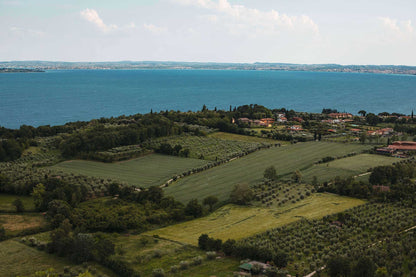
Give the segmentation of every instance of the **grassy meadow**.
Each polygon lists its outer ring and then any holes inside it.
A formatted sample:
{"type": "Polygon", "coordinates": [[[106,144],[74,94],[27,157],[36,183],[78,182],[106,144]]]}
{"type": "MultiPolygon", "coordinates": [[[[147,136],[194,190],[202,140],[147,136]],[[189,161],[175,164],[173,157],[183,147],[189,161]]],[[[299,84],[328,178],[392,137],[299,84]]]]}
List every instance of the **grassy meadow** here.
{"type": "Polygon", "coordinates": [[[6,231],[6,234],[15,234],[21,231],[29,229],[33,229],[47,226],[47,222],[43,215],[37,214],[0,214],[0,225],[3,226],[6,231]]]}
{"type": "Polygon", "coordinates": [[[33,274],[37,271],[45,270],[49,268],[53,268],[58,271],[62,271],[65,266],[74,265],[66,259],[49,254],[44,251],[41,251],[14,240],[8,240],[6,241],[0,242],[0,276],[5,277],[9,277],[29,275],[33,274]]]}
{"type": "Polygon", "coordinates": [[[349,144],[318,142],[307,142],[261,150],[217,167],[183,178],[166,188],[166,193],[172,195],[179,201],[186,202],[193,198],[201,200],[210,195],[215,195],[222,201],[228,199],[230,193],[235,184],[244,183],[251,185],[258,183],[262,180],[264,170],[271,165],[275,166],[278,175],[282,176],[289,175],[297,169],[302,171],[307,169],[315,163],[325,157],[330,156],[339,157],[354,152],[358,153],[370,147],[359,144],[349,144]]]}
{"type": "Polygon", "coordinates": [[[33,197],[29,196],[25,196],[6,194],[0,194],[0,212],[13,212],[17,210],[13,204],[13,203],[16,199],[20,199],[22,201],[24,208],[25,211],[34,211],[35,209],[34,200],[33,202],[33,197]]]}
{"type": "Polygon", "coordinates": [[[290,144],[290,142],[286,141],[280,141],[272,139],[245,135],[236,134],[223,132],[215,132],[208,135],[208,137],[209,137],[227,140],[241,141],[248,142],[267,143],[274,144],[278,143],[285,144],[290,144]]]}
{"type": "Polygon", "coordinates": [[[108,163],[80,160],[65,161],[49,168],[64,172],[112,179],[125,182],[129,184],[142,187],[146,187],[154,185],[160,185],[167,181],[174,175],[180,174],[185,171],[200,166],[205,165],[207,161],[197,159],[183,158],[165,155],[155,154],[149,155],[126,161],[114,163],[108,163]]]}
{"type": "Polygon", "coordinates": [[[302,171],[303,179],[307,182],[312,180],[313,176],[317,176],[319,182],[328,181],[333,178],[337,176],[343,177],[356,176],[365,173],[368,169],[373,167],[385,165],[389,165],[400,160],[397,158],[380,155],[372,154],[361,154],[354,156],[336,160],[326,163],[316,165],[304,171],[302,171]]]}
{"type": "Polygon", "coordinates": [[[224,240],[229,239],[241,239],[277,227],[292,223],[302,218],[311,219],[317,219],[329,214],[337,213],[356,206],[364,204],[362,200],[325,193],[321,194],[313,194],[309,197],[294,204],[289,204],[279,208],[268,208],[251,206],[251,207],[231,205],[231,204],[223,206],[208,216],[190,221],[147,232],[146,235],[157,235],[163,238],[193,245],[197,245],[198,238],[201,234],[205,233],[212,237],[224,240]]]}
{"type": "Polygon", "coordinates": [[[157,268],[162,268],[167,276],[214,276],[221,277],[230,276],[238,267],[239,261],[233,258],[223,257],[219,259],[207,260],[205,252],[195,247],[172,241],[145,235],[136,235],[132,236],[116,236],[115,241],[117,252],[116,258],[128,263],[132,268],[143,276],[152,276],[152,271],[157,268]],[[179,270],[175,273],[169,273],[172,266],[179,266],[181,261],[186,261],[190,262],[189,268],[179,270]],[[199,256],[203,259],[201,265],[191,265],[192,259],[199,256]]]}

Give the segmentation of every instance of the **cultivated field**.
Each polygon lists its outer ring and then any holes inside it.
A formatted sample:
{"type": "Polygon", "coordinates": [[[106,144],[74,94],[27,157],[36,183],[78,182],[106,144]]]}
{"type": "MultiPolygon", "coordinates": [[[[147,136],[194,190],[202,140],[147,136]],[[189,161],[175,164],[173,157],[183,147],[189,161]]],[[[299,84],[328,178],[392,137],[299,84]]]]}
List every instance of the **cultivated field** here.
{"type": "Polygon", "coordinates": [[[262,180],[264,170],[271,165],[275,166],[278,175],[283,176],[291,174],[297,169],[302,171],[312,166],[316,162],[327,156],[339,157],[354,152],[358,153],[370,147],[357,144],[348,144],[317,142],[309,142],[261,150],[236,160],[208,170],[181,179],[176,183],[166,188],[166,193],[172,195],[179,201],[186,202],[193,198],[201,200],[210,195],[215,195],[221,200],[226,200],[235,184],[244,183],[251,185],[258,183],[262,180]]]}
{"type": "Polygon", "coordinates": [[[122,181],[135,186],[144,187],[155,185],[160,185],[168,180],[174,175],[180,174],[183,172],[206,164],[207,162],[203,160],[176,157],[165,155],[153,154],[126,161],[114,163],[106,163],[91,161],[79,160],[65,161],[49,168],[70,173],[106,178],[122,181]]]}
{"type": "Polygon", "coordinates": [[[253,136],[242,135],[230,133],[220,132],[216,132],[208,135],[208,137],[209,137],[228,140],[243,141],[247,142],[268,143],[274,144],[278,143],[285,144],[290,144],[290,142],[286,141],[280,141],[272,139],[253,136]]]}
{"type": "Polygon", "coordinates": [[[332,161],[327,163],[316,165],[302,172],[304,180],[307,182],[312,180],[313,176],[317,176],[319,182],[329,181],[330,180],[337,176],[344,177],[354,176],[365,173],[370,168],[383,165],[389,165],[400,160],[397,158],[380,155],[372,154],[361,154],[354,156],[345,158],[332,161]]]}
{"type": "Polygon", "coordinates": [[[23,230],[44,227],[48,224],[45,219],[42,215],[36,214],[0,214],[0,225],[4,227],[6,231],[6,234],[15,234],[23,230]]]}
{"type": "Polygon", "coordinates": [[[222,277],[231,276],[233,271],[237,269],[239,264],[238,260],[231,258],[226,258],[207,260],[205,252],[191,246],[186,246],[180,243],[144,235],[137,235],[133,236],[118,236],[115,240],[116,247],[118,254],[116,258],[127,262],[132,268],[143,276],[152,276],[152,271],[157,268],[162,268],[167,275],[165,276],[213,276],[222,277]],[[189,265],[187,269],[179,269],[177,273],[168,273],[173,265],[179,267],[181,261],[188,261],[189,265]],[[202,263],[199,265],[192,264],[192,260],[198,256],[202,258],[202,263]]]}
{"type": "Polygon", "coordinates": [[[282,226],[300,220],[301,218],[312,219],[320,218],[326,215],[336,213],[365,203],[364,201],[357,199],[330,194],[314,194],[304,200],[278,208],[248,207],[244,206],[228,205],[224,206],[208,216],[183,223],[152,231],[145,233],[148,235],[158,235],[161,237],[188,244],[197,245],[198,238],[201,234],[205,233],[212,237],[224,240],[229,239],[240,239],[254,235],[276,227],[282,226]]]}
{"type": "Polygon", "coordinates": [[[35,209],[33,198],[30,196],[22,196],[6,194],[0,194],[0,212],[13,212],[17,210],[13,204],[13,203],[16,199],[20,199],[22,201],[24,208],[25,211],[34,211],[35,209]]]}
{"type": "MultiPolygon", "coordinates": [[[[258,138],[257,141],[223,139],[222,138],[199,136],[190,136],[185,135],[181,136],[176,136],[164,138],[154,139],[149,142],[149,146],[156,149],[160,147],[160,144],[165,143],[170,144],[172,148],[176,145],[181,145],[183,149],[190,149],[189,157],[198,159],[213,160],[211,161],[223,160],[239,156],[247,152],[252,152],[270,145],[270,141],[265,142],[264,140],[258,138]]],[[[275,141],[272,143],[275,144],[279,142],[275,141]]],[[[257,139],[254,136],[253,139],[257,139]]]]}
{"type": "Polygon", "coordinates": [[[59,271],[63,271],[64,266],[72,265],[68,260],[52,255],[48,254],[44,251],[40,251],[34,248],[25,245],[14,240],[9,240],[0,242],[0,276],[4,277],[21,276],[34,274],[36,271],[45,270],[49,268],[53,268],[59,271]]]}

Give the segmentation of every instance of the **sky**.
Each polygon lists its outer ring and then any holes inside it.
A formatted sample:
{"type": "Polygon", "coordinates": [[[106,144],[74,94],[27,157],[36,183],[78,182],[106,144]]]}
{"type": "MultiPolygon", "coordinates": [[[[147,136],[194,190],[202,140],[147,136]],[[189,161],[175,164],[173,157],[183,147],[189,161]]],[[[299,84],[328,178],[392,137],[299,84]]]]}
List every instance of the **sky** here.
{"type": "Polygon", "coordinates": [[[27,60],[70,61],[177,61],[200,62],[270,62],[320,64],[324,63],[353,64],[416,65],[416,0],[408,0],[254,0],[126,0],[120,1],[96,0],[0,0],[0,61],[27,60]]]}

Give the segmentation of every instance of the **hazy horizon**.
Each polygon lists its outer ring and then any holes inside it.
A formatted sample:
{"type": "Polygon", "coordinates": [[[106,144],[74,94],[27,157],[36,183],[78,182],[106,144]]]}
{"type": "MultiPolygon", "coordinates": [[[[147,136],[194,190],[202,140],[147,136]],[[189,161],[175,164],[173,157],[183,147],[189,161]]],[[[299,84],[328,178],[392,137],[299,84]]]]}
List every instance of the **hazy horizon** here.
{"type": "Polygon", "coordinates": [[[172,61],[185,62],[248,63],[261,62],[272,63],[364,65],[416,65],[416,56],[412,53],[416,41],[415,18],[416,2],[408,0],[390,1],[363,1],[354,0],[346,2],[325,0],[314,1],[298,0],[293,1],[239,0],[127,0],[122,2],[89,0],[77,0],[66,3],[49,0],[42,1],[28,0],[0,0],[0,61],[11,61],[113,62],[118,61],[172,61]]]}

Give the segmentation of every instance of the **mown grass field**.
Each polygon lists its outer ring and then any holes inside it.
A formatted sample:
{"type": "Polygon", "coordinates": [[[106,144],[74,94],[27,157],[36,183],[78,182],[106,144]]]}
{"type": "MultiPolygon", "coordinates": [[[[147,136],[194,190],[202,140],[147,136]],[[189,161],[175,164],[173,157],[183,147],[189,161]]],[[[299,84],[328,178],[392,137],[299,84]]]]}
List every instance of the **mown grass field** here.
{"type": "Polygon", "coordinates": [[[307,142],[297,144],[261,150],[241,158],[214,168],[183,178],[166,188],[166,193],[174,196],[176,199],[185,203],[194,197],[201,200],[210,195],[215,195],[221,200],[227,200],[235,184],[244,183],[251,185],[258,183],[262,180],[264,171],[268,167],[272,165],[275,166],[278,175],[289,175],[297,169],[302,171],[310,167],[316,162],[327,156],[339,157],[354,152],[358,153],[371,147],[359,144],[348,144],[317,142],[307,142]]]}
{"type": "Polygon", "coordinates": [[[336,213],[366,203],[362,200],[325,193],[326,194],[314,194],[304,200],[278,208],[249,207],[232,205],[231,204],[224,206],[213,213],[205,217],[144,233],[148,235],[159,235],[160,237],[188,244],[197,245],[198,238],[201,234],[205,233],[212,237],[224,240],[229,239],[242,239],[267,230],[273,228],[289,224],[302,218],[311,219],[321,218],[326,215],[336,213]]]}
{"type": "Polygon", "coordinates": [[[25,245],[15,240],[8,240],[6,241],[0,242],[0,276],[5,277],[9,277],[31,275],[38,271],[45,270],[49,268],[53,268],[62,272],[64,267],[74,265],[67,260],[47,253],[25,245]]]}
{"type": "Polygon", "coordinates": [[[239,261],[232,258],[224,258],[211,260],[207,260],[205,252],[193,246],[187,246],[180,243],[159,238],[154,238],[150,236],[142,235],[136,235],[132,236],[118,236],[114,240],[118,254],[115,258],[127,262],[135,271],[139,272],[141,276],[152,276],[152,271],[157,268],[162,268],[167,276],[215,276],[219,277],[232,276],[232,272],[238,269],[239,261]],[[181,261],[189,261],[198,256],[202,257],[202,263],[199,265],[190,265],[188,269],[179,270],[177,273],[169,273],[172,266],[179,266],[181,261]]]}
{"type": "Polygon", "coordinates": [[[35,209],[33,198],[30,196],[22,196],[6,194],[0,194],[0,212],[13,212],[17,210],[13,204],[13,203],[16,199],[20,199],[22,201],[24,208],[25,211],[34,211],[35,209]]]}
{"type": "Polygon", "coordinates": [[[149,155],[126,161],[114,163],[105,163],[92,161],[78,160],[66,161],[58,164],[51,167],[51,169],[63,171],[68,173],[81,174],[91,176],[106,178],[123,181],[129,184],[141,187],[146,187],[154,185],[161,185],[173,176],[193,168],[201,166],[207,163],[207,161],[195,159],[183,158],[165,155],[155,154],[149,155]]]}
{"type": "Polygon", "coordinates": [[[32,229],[46,226],[47,222],[43,216],[39,214],[0,214],[0,223],[5,229],[7,234],[14,234],[20,231],[28,229],[32,229]]]}
{"type": "Polygon", "coordinates": [[[370,168],[383,165],[389,165],[400,160],[397,158],[380,155],[372,154],[361,154],[354,156],[345,158],[332,161],[327,163],[316,165],[302,172],[303,178],[307,182],[312,180],[313,176],[317,176],[319,182],[329,181],[337,176],[343,177],[356,176],[360,174],[365,173],[370,168]]]}
{"type": "Polygon", "coordinates": [[[248,142],[267,143],[275,144],[277,143],[286,144],[290,144],[290,142],[286,141],[280,141],[272,139],[259,137],[253,136],[242,135],[230,133],[222,132],[216,132],[208,135],[208,137],[211,137],[221,139],[229,140],[242,141],[248,142]]]}

